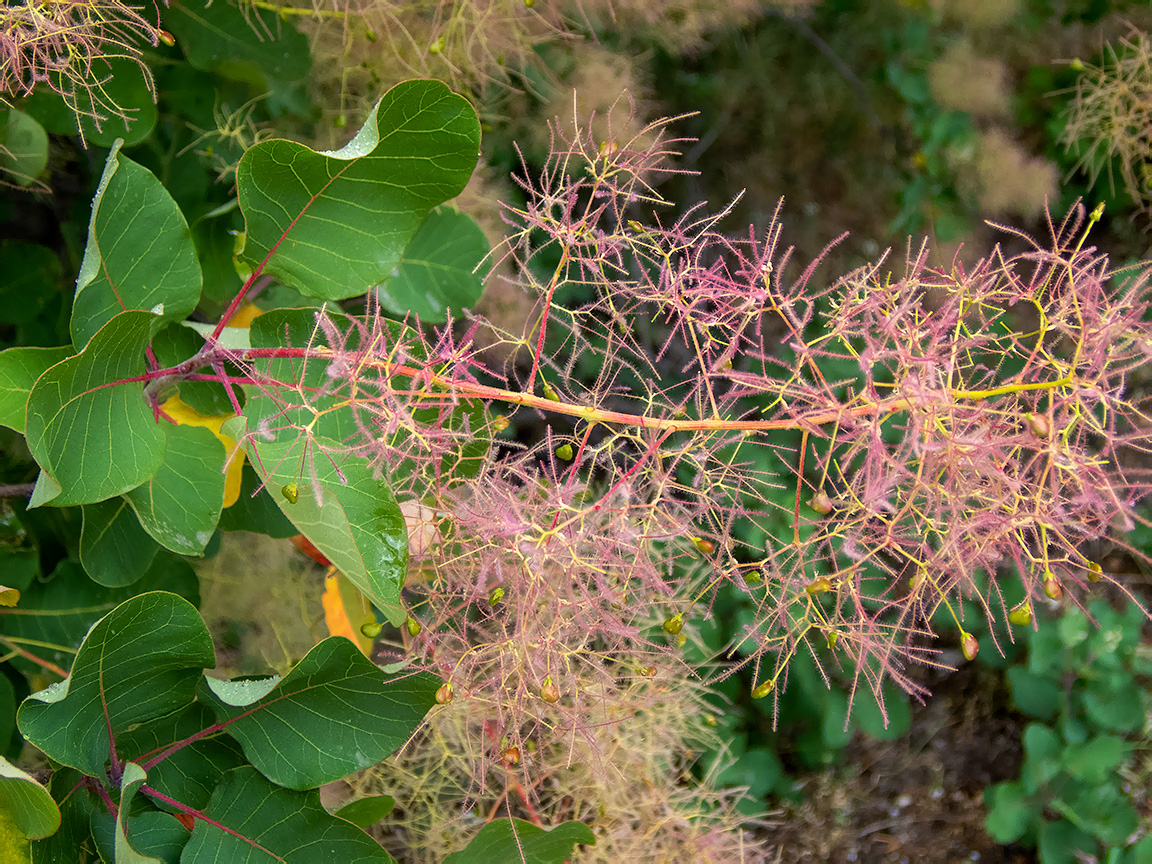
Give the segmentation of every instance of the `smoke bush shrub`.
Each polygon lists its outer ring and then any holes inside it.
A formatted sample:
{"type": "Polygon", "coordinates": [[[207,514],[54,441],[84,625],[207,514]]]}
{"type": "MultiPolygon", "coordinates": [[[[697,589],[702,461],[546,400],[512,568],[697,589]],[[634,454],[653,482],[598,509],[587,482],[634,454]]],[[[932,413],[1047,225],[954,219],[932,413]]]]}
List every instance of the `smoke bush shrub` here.
{"type": "MultiPolygon", "coordinates": [[[[886,681],[921,699],[913,664],[941,665],[932,624],[944,613],[960,628],[967,658],[982,648],[965,629],[964,600],[985,618],[1025,626],[1044,597],[1077,599],[1108,574],[1084,550],[1094,541],[1122,538],[1147,487],[1148,399],[1128,379],[1152,355],[1143,272],[1120,280],[1087,238],[1100,213],[1071,212],[1041,243],[1005,228],[1019,252],[998,251],[972,267],[930,268],[926,250],[910,248],[898,273],[884,259],[826,283],[816,262],[794,265],[775,218],[765,231],[732,238],[702,205],[681,211],[660,195],[660,179],[676,170],[668,119],[628,138],[556,131],[544,171],[519,175],[526,202],[505,208],[509,239],[497,250],[533,304],[525,330],[510,332],[474,316],[434,326],[402,311],[422,302],[430,315],[470,303],[469,221],[437,206],[460,191],[475,163],[480,130],[472,109],[436,82],[409,82],[388,93],[352,145],[333,155],[274,140],[252,146],[236,170],[249,278],[218,325],[193,327],[201,338],[180,363],[161,365],[149,346],[161,324],[181,321],[197,304],[200,274],[178,212],[159,231],[179,252],[153,243],[121,271],[124,188],[163,189],[114,148],[98,195],[72,325],[76,356],[9,354],[0,366],[15,382],[3,419],[24,432],[42,470],[32,505],[116,503],[158,543],[186,555],[203,549],[221,517],[226,464],[248,458],[281,512],[398,627],[376,655],[395,672],[407,665],[440,675],[433,713],[385,788],[434,774],[426,806],[484,799],[534,820],[587,819],[603,827],[598,855],[656,842],[635,827],[653,818],[670,844],[694,825],[696,849],[733,861],[732,802],[681,779],[695,749],[710,745],[701,686],[751,667],[754,699],[777,698],[800,651],[810,653],[826,680],[836,674],[873,693],[883,715],[886,681]],[[722,584],[746,596],[755,613],[725,654],[697,667],[684,659],[722,584]],[[211,382],[236,415],[210,433],[173,414],[172,390],[211,382]],[[242,334],[225,332],[230,317],[275,279],[325,305],[266,312],[242,334]],[[539,440],[513,444],[500,437],[512,421],[541,423],[539,440]],[[656,798],[611,796],[625,788],[664,789],[656,798]],[[420,284],[413,261],[445,279],[420,284]],[[1004,600],[1008,582],[1023,587],[1019,604],[1004,600]],[[345,302],[369,290],[363,314],[345,302]]],[[[407,847],[448,851],[434,815],[402,836],[407,847]]],[[[465,808],[447,814],[470,829],[465,808]]]]}

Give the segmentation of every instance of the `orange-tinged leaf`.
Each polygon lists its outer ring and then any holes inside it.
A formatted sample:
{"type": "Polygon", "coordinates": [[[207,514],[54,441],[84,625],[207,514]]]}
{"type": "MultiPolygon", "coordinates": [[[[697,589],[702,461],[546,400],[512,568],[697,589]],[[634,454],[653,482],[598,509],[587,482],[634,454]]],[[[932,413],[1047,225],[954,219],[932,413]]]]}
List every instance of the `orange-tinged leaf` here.
{"type": "Polygon", "coordinates": [[[242,307],[227,321],[226,326],[241,329],[248,329],[255,318],[263,313],[263,310],[253,304],[247,304],[242,307]]]}
{"type": "Polygon", "coordinates": [[[239,498],[242,479],[242,472],[245,456],[242,448],[238,448],[235,441],[221,432],[222,423],[236,415],[204,415],[182,402],[177,393],[160,405],[163,412],[179,425],[207,428],[224,444],[226,455],[225,493],[222,508],[231,507],[239,498]]]}
{"type": "Polygon", "coordinates": [[[331,566],[331,563],[327,557],[302,534],[292,536],[291,541],[297,550],[311,558],[322,566],[331,566]]]}
{"type": "Polygon", "coordinates": [[[331,636],[344,636],[353,641],[365,656],[370,656],[372,640],[363,635],[359,627],[354,627],[351,619],[363,620],[365,616],[365,608],[357,609],[355,598],[349,596],[349,590],[359,597],[361,607],[367,605],[362,596],[341,574],[335,572],[325,579],[325,590],[321,598],[325,616],[325,622],[331,636]],[[346,598],[353,607],[351,615],[346,605],[346,598]]]}

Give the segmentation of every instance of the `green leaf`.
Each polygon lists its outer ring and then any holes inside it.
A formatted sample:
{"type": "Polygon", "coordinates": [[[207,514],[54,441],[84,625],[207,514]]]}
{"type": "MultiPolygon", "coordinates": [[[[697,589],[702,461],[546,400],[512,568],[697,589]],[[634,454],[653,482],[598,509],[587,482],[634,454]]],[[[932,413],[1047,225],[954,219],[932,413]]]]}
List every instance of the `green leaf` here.
{"type": "Polygon", "coordinates": [[[1139,826],[1139,815],[1116,786],[1080,783],[1075,786],[1073,796],[1061,809],[1064,815],[1085,831],[1092,833],[1108,846],[1122,846],[1139,826]]]}
{"type": "MultiPolygon", "coordinates": [[[[207,807],[212,792],[227,771],[246,763],[239,745],[227,736],[218,735],[196,740],[183,746],[149,769],[148,786],[194,810],[207,807]]],[[[175,742],[188,740],[215,722],[214,714],[198,701],[182,711],[145,723],[118,738],[119,751],[128,760],[143,762],[175,742]]],[[[168,808],[167,803],[156,801],[161,807],[168,808]]]]}
{"type": "Polygon", "coordinates": [[[716,777],[716,786],[748,786],[747,796],[758,799],[770,793],[784,777],[784,769],[775,752],[766,748],[757,747],[747,751],[716,777]]]}
{"type": "MultiPolygon", "coordinates": [[[[62,561],[48,578],[34,581],[21,598],[20,608],[25,614],[4,616],[4,633],[8,636],[41,643],[33,653],[66,669],[72,664],[76,650],[93,624],[117,605],[135,594],[160,588],[176,593],[193,603],[198,603],[198,580],[191,566],[183,560],[164,552],[157,556],[143,578],[130,588],[107,588],[94,583],[77,562],[62,561]]],[[[42,671],[30,661],[17,657],[10,661],[27,674],[42,671]]]]}
{"type": "Polygon", "coordinates": [[[343,806],[336,812],[337,816],[350,822],[366,830],[383,819],[393,810],[396,801],[389,795],[378,795],[358,799],[343,806]]]}
{"type": "Polygon", "coordinates": [[[1134,732],[1142,728],[1145,721],[1145,715],[1141,688],[1130,674],[1124,672],[1106,673],[1102,672],[1087,681],[1082,697],[1085,712],[1094,723],[1105,729],[1120,732],[1134,732]]]}
{"type": "MultiPolygon", "coordinates": [[[[131,839],[131,845],[141,856],[153,856],[142,860],[158,860],[167,864],[179,864],[183,849],[190,837],[190,832],[171,814],[158,811],[147,811],[128,817],[128,834],[131,839]]],[[[151,773],[148,784],[151,785],[151,773]]]]}
{"type": "Polygon", "coordinates": [[[321,805],[317,790],[302,792],[273,786],[253,768],[245,766],[230,771],[214,792],[205,816],[236,833],[227,833],[204,819],[197,819],[194,830],[181,858],[182,864],[265,864],[271,854],[286,864],[315,864],[319,861],[346,864],[394,863],[394,859],[360,828],[326,812],[321,805]]]}
{"type": "Polygon", "coordinates": [[[116,316],[99,331],[80,354],[55,365],[41,375],[29,395],[25,431],[29,449],[43,471],[29,506],[38,506],[51,502],[55,507],[100,502],[133,489],[155,474],[163,459],[165,436],[142,397],[142,385],[135,383],[107,386],[144,372],[144,349],[161,319],[145,311],[131,311],[116,316]]]}
{"type": "Polygon", "coordinates": [[[434,703],[434,695],[441,683],[437,677],[422,673],[395,677],[386,676],[345,637],[331,637],[318,644],[282,679],[275,677],[259,681],[221,681],[207,677],[199,690],[200,699],[211,707],[228,733],[240,742],[248,759],[272,782],[294,789],[314,788],[382,760],[404,743],[434,703]]]}
{"type": "Polygon", "coordinates": [[[154,561],[158,548],[156,543],[145,531],[125,498],[118,497],[83,507],[83,526],[80,542],[80,560],[86,572],[98,584],[109,587],[119,587],[133,584],[142,578],[154,561]]]}
{"type": "MultiPolygon", "coordinates": [[[[300,484],[295,504],[280,496],[275,500],[284,515],[397,627],[408,617],[400,596],[407,568],[408,541],[406,523],[388,483],[374,475],[364,458],[350,454],[339,441],[314,436],[306,445],[303,439],[284,443],[248,439],[248,456],[265,485],[276,491],[300,478],[302,466],[312,465],[322,498],[318,503],[311,484],[300,484]]],[[[225,424],[224,432],[239,440],[246,434],[232,435],[230,422],[225,424]]]]}
{"type": "Polygon", "coordinates": [[[27,347],[16,347],[0,352],[0,424],[23,434],[25,427],[25,414],[28,398],[35,382],[47,369],[70,356],[73,352],[69,347],[53,348],[27,347]]]}
{"type": "Polygon", "coordinates": [[[100,328],[122,311],[132,309],[156,311],[164,321],[182,320],[195,309],[200,299],[202,277],[190,229],[176,203],[152,173],[121,154],[119,143],[112,145],[92,206],[86,246],[77,281],[70,326],[74,345],[81,349],[100,328]]]}
{"type": "Polygon", "coordinates": [[[10,763],[7,759],[0,757],[0,807],[9,813],[24,836],[31,839],[46,838],[57,831],[61,823],[61,813],[50,792],[28,774],[10,763]]]}
{"type": "Polygon", "coordinates": [[[20,186],[28,187],[34,184],[47,165],[48,157],[48,136],[43,127],[28,114],[6,106],[0,106],[0,177],[6,177],[20,186]]]}
{"type": "Polygon", "coordinates": [[[1043,720],[1051,719],[1059,710],[1062,703],[1062,697],[1059,688],[1047,678],[1037,674],[1022,666],[1013,666],[1008,669],[1007,675],[1014,702],[1020,710],[1032,717],[1043,720]]]}
{"type": "Polygon", "coordinates": [[[1017,783],[998,783],[985,789],[985,803],[989,810],[985,825],[989,834],[1001,843],[1010,843],[1019,839],[1028,829],[1032,821],[1037,814],[1030,804],[1022,787],[1017,783]]]}
{"type": "Polygon", "coordinates": [[[1063,755],[1064,769],[1074,777],[1088,784],[1098,785],[1106,781],[1127,756],[1129,749],[1128,744],[1120,738],[1105,735],[1096,737],[1082,744],[1070,744],[1065,747],[1063,755]]]}
{"type": "Polygon", "coordinates": [[[267,260],[263,270],[305,294],[331,300],[356,296],[387,279],[399,265],[404,250],[434,206],[460,193],[476,165],[480,136],[478,119],[470,104],[438,81],[422,80],[401,83],[384,95],[354,139],[342,150],[323,154],[291,141],[275,140],[258,143],[246,152],[237,170],[238,197],[246,222],[246,244],[242,257],[255,268],[267,260]]]}
{"type": "Polygon", "coordinates": [[[226,77],[256,85],[262,90],[267,90],[267,77],[291,81],[301,80],[310,68],[310,48],[307,38],[293,27],[282,22],[275,13],[246,6],[244,11],[227,0],[173,0],[164,14],[165,25],[174,34],[190,65],[197,70],[217,73],[226,77]]]}
{"type": "Polygon", "coordinates": [[[1086,856],[1094,856],[1098,850],[1095,840],[1086,832],[1066,820],[1040,821],[1037,842],[1038,860],[1046,864],[1078,864],[1085,859],[1076,853],[1081,852],[1086,856]]]}
{"type": "Polygon", "coordinates": [[[202,552],[215,531],[223,504],[225,481],[223,470],[226,455],[224,446],[214,434],[206,428],[165,424],[166,446],[163,461],[152,478],[127,493],[126,498],[133,508],[143,527],[158,543],[179,554],[197,555],[202,552]]]}
{"type": "Polygon", "coordinates": [[[29,325],[40,316],[59,287],[62,269],[59,257],[53,250],[41,245],[15,240],[5,240],[0,245],[0,322],[18,325],[29,325]]]}
{"type": "Polygon", "coordinates": [[[128,599],[99,621],[85,638],[73,664],[70,677],[28,697],[18,712],[18,726],[26,738],[51,758],[91,776],[102,776],[110,749],[109,728],[114,737],[138,723],[172,712],[190,703],[204,668],[213,668],[215,659],[211,638],[195,607],[173,593],[155,591],[128,599]]]}
{"type": "Polygon", "coordinates": [[[273,492],[263,487],[255,470],[246,460],[243,470],[240,496],[234,505],[222,511],[218,527],[225,531],[250,531],[281,539],[301,533],[281,511],[273,497],[273,492]]]}
{"type": "Polygon", "coordinates": [[[484,271],[476,270],[491,249],[483,232],[469,216],[447,208],[437,207],[428,216],[404,251],[396,271],[382,286],[379,295],[382,306],[400,317],[412,313],[425,322],[444,322],[449,308],[459,315],[463,309],[472,307],[482,294],[484,271]]]}
{"type": "Polygon", "coordinates": [[[860,690],[852,706],[852,717],[864,732],[877,740],[890,741],[900,737],[907,732],[911,724],[911,711],[907,696],[887,680],[882,687],[883,703],[883,711],[874,693],[870,690],[860,690]]]}
{"type": "Polygon", "coordinates": [[[132,799],[147,778],[147,772],[139,765],[129,761],[125,766],[121,781],[120,798],[116,821],[115,852],[115,864],[165,864],[160,859],[143,855],[134,850],[128,839],[124,823],[131,808],[132,799]]]}
{"type": "Polygon", "coordinates": [[[57,832],[43,839],[31,842],[32,864],[59,864],[65,862],[80,864],[99,864],[100,860],[93,850],[92,827],[93,818],[104,811],[94,792],[86,787],[76,788],[82,777],[75,770],[63,769],[55,772],[49,784],[49,789],[54,799],[60,802],[61,826],[57,832]]]}
{"type": "Polygon", "coordinates": [[[159,114],[152,93],[139,65],[128,57],[112,56],[93,64],[92,75],[101,82],[93,88],[98,95],[95,104],[88,90],[77,88],[74,110],[59,94],[60,86],[58,76],[52,87],[38,87],[31,96],[21,106],[51,133],[62,135],[77,135],[82,131],[88,145],[110,147],[119,138],[124,139],[125,146],[134,146],[152,135],[159,114]],[[92,118],[93,113],[102,118],[99,124],[92,118]]]}
{"type": "Polygon", "coordinates": [[[571,857],[576,844],[595,845],[595,837],[590,828],[582,822],[570,821],[556,826],[549,831],[522,820],[513,818],[494,821],[485,825],[464,850],[451,854],[444,859],[444,864],[519,864],[525,860],[537,864],[560,864],[571,857]]]}
{"type": "Polygon", "coordinates": [[[1044,785],[1060,773],[1061,767],[1061,743],[1055,732],[1047,726],[1033,723],[1026,727],[1023,737],[1023,744],[1025,752],[1025,760],[1021,772],[1021,783],[1027,794],[1034,794],[1044,785]]]}

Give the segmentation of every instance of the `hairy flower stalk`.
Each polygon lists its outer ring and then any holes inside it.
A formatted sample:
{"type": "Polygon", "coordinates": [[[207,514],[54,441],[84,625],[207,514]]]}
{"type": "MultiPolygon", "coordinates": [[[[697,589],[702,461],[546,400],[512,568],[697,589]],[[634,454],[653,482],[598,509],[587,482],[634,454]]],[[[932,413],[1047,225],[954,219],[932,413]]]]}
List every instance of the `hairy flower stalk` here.
{"type": "MultiPolygon", "coordinates": [[[[419,523],[406,596],[415,626],[394,651],[432,664],[452,686],[443,708],[464,711],[483,733],[469,745],[478,790],[512,769],[505,754],[515,749],[518,790],[538,807],[557,768],[533,755],[564,740],[570,752],[596,743],[603,727],[652,706],[644,681],[669,675],[691,680],[682,652],[723,583],[748,596],[757,614],[733,646],[754,670],[757,698],[780,693],[796,652],[811,651],[822,668],[880,696],[885,678],[920,696],[910,663],[939,664],[932,621],[943,611],[967,633],[960,600],[975,601],[990,620],[1031,620],[1032,605],[1060,593],[1074,602],[1106,573],[1085,552],[1093,541],[1119,537],[1133,525],[1135,504],[1149,491],[1147,382],[1137,381],[1152,355],[1144,273],[1116,274],[1086,239],[1098,215],[1074,211],[1042,244],[1017,234],[1018,255],[998,251],[973,267],[929,268],[925,250],[909,253],[899,274],[884,259],[827,285],[790,263],[775,221],[762,236],[732,239],[698,207],[667,221],[658,186],[675,146],[658,123],[632,140],[555,139],[552,158],[537,181],[522,180],[528,203],[506,211],[511,233],[504,249],[537,302],[523,333],[501,333],[505,370],[487,368],[472,328],[425,331],[371,314],[357,319],[324,312],[307,344],[245,352],[257,381],[263,356],[324,367],[324,383],[313,391],[264,378],[269,394],[355,409],[358,432],[341,445],[374,460],[419,523]],[[498,444],[508,419],[545,425],[539,441],[522,449],[498,444]]],[[[723,663],[700,674],[718,679],[735,671],[723,663]]]]}
{"type": "MultiPolygon", "coordinates": [[[[150,90],[154,90],[151,72],[141,58],[140,44],[158,45],[161,39],[172,38],[147,18],[143,8],[114,0],[53,0],[47,2],[23,1],[0,5],[0,103],[31,95],[37,88],[46,87],[57,92],[77,118],[88,118],[98,130],[110,117],[129,118],[104,87],[112,79],[113,68],[109,61],[126,60],[136,63],[150,90]]],[[[158,10],[153,6],[153,15],[158,18],[158,10]]]]}

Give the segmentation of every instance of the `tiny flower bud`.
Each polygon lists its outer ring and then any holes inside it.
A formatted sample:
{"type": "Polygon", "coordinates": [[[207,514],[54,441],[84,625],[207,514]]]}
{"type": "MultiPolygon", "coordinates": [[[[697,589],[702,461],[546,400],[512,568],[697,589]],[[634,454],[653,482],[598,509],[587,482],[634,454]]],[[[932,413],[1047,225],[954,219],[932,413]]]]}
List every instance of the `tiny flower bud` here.
{"type": "Polygon", "coordinates": [[[374,621],[367,621],[361,625],[360,630],[361,634],[367,638],[374,639],[379,636],[383,628],[382,623],[374,621]]]}
{"type": "Polygon", "coordinates": [[[1081,59],[1077,58],[1073,58],[1070,62],[1070,68],[1075,71],[1082,71],[1085,69],[1085,65],[1081,59]]]}
{"type": "Polygon", "coordinates": [[[657,671],[656,667],[651,665],[641,669],[641,673],[644,677],[648,678],[652,678],[656,675],[657,671]]]}
{"type": "Polygon", "coordinates": [[[422,626],[420,622],[413,617],[409,616],[406,621],[406,628],[411,637],[416,638],[422,631],[422,626]]]}
{"type": "Polygon", "coordinates": [[[283,486],[281,491],[284,498],[291,504],[296,504],[299,496],[298,485],[294,482],[283,486]]]}
{"type": "Polygon", "coordinates": [[[834,650],[838,640],[838,633],[834,631],[829,633],[827,637],[827,646],[829,650],[834,650]]]}
{"type": "Polygon", "coordinates": [[[506,415],[501,414],[494,416],[492,423],[493,430],[497,433],[502,433],[510,427],[510,420],[506,415]]]}
{"type": "Polygon", "coordinates": [[[1063,595],[1063,588],[1059,581],[1049,572],[1044,581],[1044,590],[1046,595],[1053,600],[1059,600],[1063,595]]]}
{"type": "Polygon", "coordinates": [[[559,396],[549,383],[546,380],[542,382],[542,389],[544,398],[550,401],[559,402],[560,398],[559,396]]]}
{"type": "Polygon", "coordinates": [[[547,703],[556,703],[560,698],[560,693],[558,688],[552,681],[550,677],[547,677],[541,686],[540,691],[540,698],[547,703]]]}
{"type": "Polygon", "coordinates": [[[1032,413],[1027,413],[1025,418],[1032,432],[1039,438],[1046,441],[1051,436],[1051,425],[1047,416],[1042,414],[1032,413]]]}
{"type": "Polygon", "coordinates": [[[334,117],[333,124],[335,128],[342,128],[346,127],[347,123],[347,115],[343,112],[334,117]]]}
{"type": "Polygon", "coordinates": [[[691,537],[692,541],[698,550],[704,554],[711,554],[714,550],[714,544],[710,541],[706,539],[698,537],[691,537]]]}
{"type": "Polygon", "coordinates": [[[762,581],[763,577],[759,571],[753,570],[744,573],[743,577],[745,582],[748,584],[756,584],[762,581]]]}
{"type": "Polygon", "coordinates": [[[666,619],[662,626],[664,631],[671,635],[676,635],[680,634],[683,626],[682,614],[679,613],[666,619]]]}
{"type": "Polygon", "coordinates": [[[977,639],[969,633],[962,631],[961,644],[961,649],[965,659],[971,661],[977,656],[979,649],[979,644],[977,639]]]}
{"type": "Polygon", "coordinates": [[[441,705],[446,705],[451,703],[454,697],[453,688],[451,682],[446,682],[438,689],[435,695],[435,701],[441,705]]]}
{"type": "Polygon", "coordinates": [[[512,746],[504,749],[501,753],[502,760],[507,767],[514,767],[520,763],[521,759],[521,753],[518,747],[512,746]]]}
{"type": "Polygon", "coordinates": [[[703,721],[707,726],[711,727],[715,727],[719,724],[717,718],[709,714],[705,714],[703,717],[703,721]]]}
{"type": "Polygon", "coordinates": [[[1087,567],[1088,571],[1088,581],[1094,583],[1099,581],[1102,576],[1102,568],[1100,564],[1095,562],[1089,562],[1087,567]]]}
{"type": "Polygon", "coordinates": [[[816,512],[822,515],[826,515],[834,509],[832,500],[825,492],[821,491],[815,494],[809,501],[809,506],[816,512]]]}
{"type": "Polygon", "coordinates": [[[770,693],[774,687],[774,681],[769,680],[762,683],[752,690],[751,697],[756,700],[765,698],[770,693]]]}
{"type": "Polygon", "coordinates": [[[1009,611],[1008,618],[1009,622],[1018,626],[1022,626],[1030,624],[1032,620],[1032,611],[1028,604],[1027,599],[1009,611]]]}
{"type": "Polygon", "coordinates": [[[444,43],[443,37],[441,36],[431,43],[428,50],[430,54],[435,55],[441,53],[444,43]]]}
{"type": "Polygon", "coordinates": [[[488,604],[490,607],[494,607],[500,603],[505,593],[503,587],[495,587],[490,593],[488,600],[488,604]]]}
{"type": "Polygon", "coordinates": [[[177,43],[174,35],[168,31],[162,29],[157,31],[158,38],[161,43],[168,47],[172,47],[177,43]]]}
{"type": "Polygon", "coordinates": [[[830,581],[825,578],[820,578],[808,585],[805,590],[811,595],[815,595],[830,592],[833,587],[830,581]]]}
{"type": "Polygon", "coordinates": [[[565,461],[571,461],[574,457],[574,451],[570,443],[565,443],[555,448],[555,453],[557,457],[565,461]]]}

